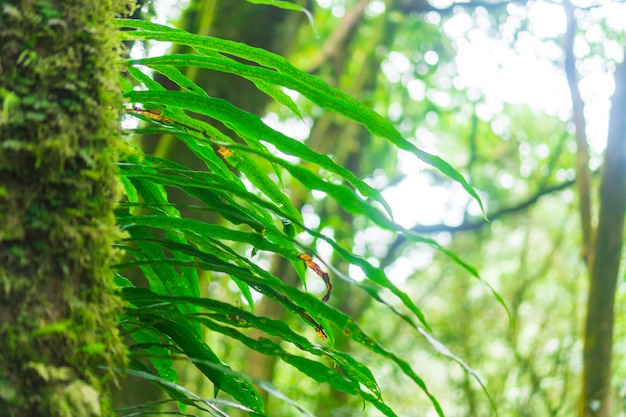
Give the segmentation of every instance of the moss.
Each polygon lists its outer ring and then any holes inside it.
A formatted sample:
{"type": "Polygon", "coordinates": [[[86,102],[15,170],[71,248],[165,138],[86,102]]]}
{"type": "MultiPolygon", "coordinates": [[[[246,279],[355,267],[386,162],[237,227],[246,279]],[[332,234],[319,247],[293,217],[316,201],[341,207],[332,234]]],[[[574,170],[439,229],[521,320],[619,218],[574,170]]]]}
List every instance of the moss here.
{"type": "Polygon", "coordinates": [[[111,245],[119,235],[112,214],[120,192],[114,169],[122,144],[119,133],[121,102],[115,69],[120,47],[110,20],[115,13],[130,9],[130,1],[44,0],[0,0],[0,220],[0,408],[6,416],[95,416],[108,414],[102,394],[102,373],[94,371],[95,364],[111,369],[126,366],[126,353],[116,328],[121,302],[114,294],[111,267],[118,255],[111,245]]]}

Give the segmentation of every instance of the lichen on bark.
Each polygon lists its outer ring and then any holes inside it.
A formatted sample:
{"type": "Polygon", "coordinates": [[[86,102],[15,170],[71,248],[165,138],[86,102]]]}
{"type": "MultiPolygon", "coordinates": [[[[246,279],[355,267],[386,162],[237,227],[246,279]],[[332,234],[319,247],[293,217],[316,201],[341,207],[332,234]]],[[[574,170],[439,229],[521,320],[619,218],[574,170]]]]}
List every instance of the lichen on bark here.
{"type": "Polygon", "coordinates": [[[110,19],[130,9],[130,1],[50,0],[0,0],[0,410],[6,416],[96,416],[109,414],[102,381],[113,373],[97,370],[98,365],[110,370],[125,367],[126,353],[117,331],[117,317],[123,304],[114,294],[112,265],[118,255],[112,245],[118,236],[113,211],[119,196],[115,164],[121,145],[119,122],[121,100],[115,68],[120,46],[110,19]]]}

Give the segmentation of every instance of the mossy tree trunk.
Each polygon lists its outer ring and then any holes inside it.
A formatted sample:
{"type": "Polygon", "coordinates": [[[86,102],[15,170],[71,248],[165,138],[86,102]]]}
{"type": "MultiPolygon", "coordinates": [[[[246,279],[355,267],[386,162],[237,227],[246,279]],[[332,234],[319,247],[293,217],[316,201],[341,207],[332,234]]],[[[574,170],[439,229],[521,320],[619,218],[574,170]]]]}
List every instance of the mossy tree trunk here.
{"type": "Polygon", "coordinates": [[[112,244],[117,234],[112,211],[119,196],[115,170],[116,157],[120,144],[119,125],[120,97],[114,65],[117,58],[118,44],[111,22],[114,12],[127,7],[124,1],[56,0],[0,0],[0,409],[3,416],[97,416],[110,414],[102,382],[113,368],[125,366],[126,356],[116,328],[121,302],[113,293],[111,264],[116,257],[112,244]],[[110,371],[99,371],[98,364],[110,371]]]}

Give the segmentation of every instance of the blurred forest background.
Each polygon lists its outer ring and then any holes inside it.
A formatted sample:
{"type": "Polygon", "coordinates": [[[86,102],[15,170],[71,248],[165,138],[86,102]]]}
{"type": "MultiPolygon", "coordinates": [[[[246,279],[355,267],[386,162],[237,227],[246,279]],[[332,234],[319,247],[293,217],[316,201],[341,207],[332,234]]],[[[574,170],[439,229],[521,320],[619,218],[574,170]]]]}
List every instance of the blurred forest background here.
{"type": "MultiPolygon", "coordinates": [[[[419,305],[437,338],[473,368],[483,380],[501,416],[561,416],[578,414],[583,381],[584,365],[596,359],[602,377],[587,383],[587,398],[609,377],[613,414],[596,414],[594,407],[608,409],[591,401],[579,415],[626,416],[626,381],[623,272],[618,274],[623,216],[624,136],[618,125],[626,109],[617,102],[610,119],[611,100],[625,43],[626,3],[615,1],[478,1],[462,2],[414,0],[310,0],[297,2],[313,14],[314,27],[305,14],[236,0],[193,0],[172,5],[162,1],[154,5],[158,19],[194,33],[239,41],[284,55],[294,65],[347,92],[391,120],[416,145],[449,161],[479,192],[487,208],[488,223],[475,202],[456,184],[368,133],[362,126],[325,112],[293,95],[306,117],[301,121],[241,78],[194,68],[184,72],[212,96],[226,99],[337,161],[384,193],[400,224],[441,243],[479,271],[484,283],[429,246],[409,244],[344,211],[336,203],[287,183],[285,187],[309,227],[317,228],[387,272],[391,279],[419,305]],[[614,348],[613,370],[606,348],[600,355],[588,340],[606,340],[614,348]],[[597,303],[589,300],[589,282],[600,276],[600,293],[597,303]],[[612,171],[603,157],[611,131],[614,137],[612,171]],[[587,306],[606,309],[586,326],[587,306]],[[501,295],[512,317],[491,293],[490,285],[501,295]],[[613,295],[615,292],[615,333],[611,342],[613,295]],[[595,264],[612,268],[608,275],[598,272],[595,264]],[[614,197],[616,207],[604,202],[603,197],[614,197]],[[603,250],[598,241],[613,244],[603,250]]],[[[330,303],[355,318],[370,334],[409,361],[422,376],[448,416],[490,416],[495,414],[479,384],[457,364],[439,355],[408,326],[352,287],[336,279],[330,303]]],[[[210,333],[205,336],[220,358],[235,368],[269,381],[318,416],[377,416],[378,410],[303,377],[286,364],[243,347],[232,340],[210,333]]],[[[396,368],[369,363],[381,386],[387,403],[401,416],[436,416],[429,399],[417,391],[396,368]]],[[[225,277],[204,277],[203,289],[217,297],[245,305],[237,287],[225,277]]],[[[179,142],[166,137],[146,140],[144,146],[158,156],[184,161],[188,153],[179,142]]],[[[305,326],[277,305],[258,296],[255,313],[285,320],[296,329],[305,326]]],[[[292,285],[299,281],[287,260],[260,256],[259,263],[292,285]]],[[[360,271],[345,266],[322,241],[317,245],[326,262],[360,280],[360,271]]],[[[190,389],[210,396],[203,378],[192,369],[181,378],[190,389]]],[[[295,410],[272,397],[266,398],[268,416],[291,416],[295,410]]],[[[337,348],[362,358],[363,351],[338,335],[337,348]]],[[[118,397],[150,396],[149,390],[124,386],[118,397]]],[[[308,291],[323,294],[324,284],[313,275],[308,291]]],[[[149,47],[136,45],[132,55],[151,54],[149,47]]]]}

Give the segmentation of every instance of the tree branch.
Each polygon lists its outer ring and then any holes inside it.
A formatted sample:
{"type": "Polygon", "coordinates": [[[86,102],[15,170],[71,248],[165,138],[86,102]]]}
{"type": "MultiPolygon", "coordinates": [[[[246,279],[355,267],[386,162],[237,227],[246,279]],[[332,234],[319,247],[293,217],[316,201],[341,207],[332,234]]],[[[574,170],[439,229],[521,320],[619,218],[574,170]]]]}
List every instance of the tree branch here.
{"type": "MultiPolygon", "coordinates": [[[[503,217],[523,211],[538,202],[541,197],[561,191],[570,187],[577,182],[575,179],[549,187],[542,188],[533,195],[513,206],[503,208],[487,215],[491,222],[503,217]]],[[[476,230],[486,226],[489,222],[482,218],[468,220],[456,226],[443,224],[429,225],[417,225],[409,229],[413,232],[426,235],[443,232],[455,233],[466,231],[476,230]]],[[[385,256],[381,262],[382,267],[390,264],[395,257],[396,253],[407,240],[403,235],[398,235],[395,240],[391,243],[385,256]]]]}
{"type": "Polygon", "coordinates": [[[529,0],[512,0],[496,2],[482,1],[480,0],[464,2],[456,2],[447,7],[440,8],[432,5],[426,0],[406,0],[398,7],[402,12],[409,13],[424,13],[433,11],[443,15],[447,15],[452,13],[457,8],[475,9],[479,7],[489,10],[494,10],[505,7],[510,4],[526,4],[529,0]]]}
{"type": "Polygon", "coordinates": [[[361,0],[348,11],[337,28],[332,34],[324,43],[321,49],[321,54],[316,57],[314,63],[306,71],[312,74],[316,73],[324,63],[333,59],[337,54],[342,53],[345,46],[346,41],[350,38],[350,34],[357,28],[361,21],[363,13],[370,0],[361,0]]]}
{"type": "MultiPolygon", "coordinates": [[[[517,0],[497,1],[493,2],[480,0],[463,2],[456,2],[446,7],[436,7],[430,4],[428,0],[405,0],[400,2],[398,10],[407,13],[423,13],[433,11],[443,15],[451,14],[457,8],[471,9],[482,8],[488,11],[495,10],[508,6],[510,4],[515,4],[524,5],[528,3],[528,0],[517,0]]],[[[573,9],[584,11],[592,10],[603,6],[606,4],[596,4],[588,6],[573,6],[573,9]]],[[[547,3],[559,5],[562,3],[557,1],[543,0],[547,3]]]]}
{"type": "Polygon", "coordinates": [[[590,258],[593,232],[591,216],[590,180],[589,157],[589,149],[586,134],[586,126],[584,114],[584,105],[578,85],[576,71],[576,59],[574,53],[574,44],[577,25],[574,13],[575,9],[570,0],[563,0],[563,6],[567,20],[567,29],[564,46],[565,60],[564,67],[572,101],[573,119],[575,125],[577,149],[576,167],[577,187],[578,191],[582,232],[582,243],[581,252],[584,260],[588,267],[590,266],[590,258]]]}

